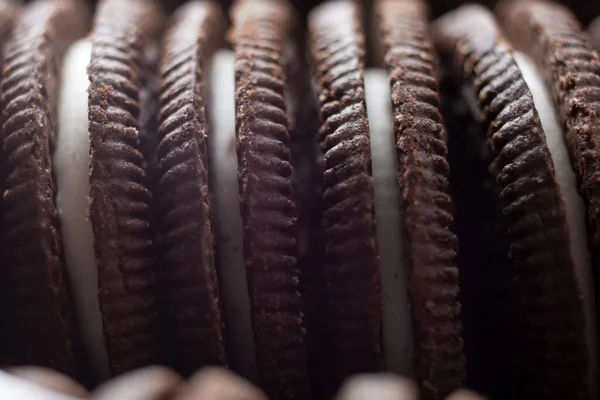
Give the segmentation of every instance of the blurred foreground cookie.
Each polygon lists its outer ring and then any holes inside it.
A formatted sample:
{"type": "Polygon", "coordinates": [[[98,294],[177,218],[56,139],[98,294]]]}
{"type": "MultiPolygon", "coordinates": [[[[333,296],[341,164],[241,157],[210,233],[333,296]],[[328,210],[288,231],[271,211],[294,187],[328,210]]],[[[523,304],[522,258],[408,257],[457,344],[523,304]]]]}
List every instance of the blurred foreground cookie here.
{"type": "Polygon", "coordinates": [[[162,12],[149,2],[107,0],[99,4],[91,37],[69,45],[87,32],[87,17],[83,4],[74,0],[39,0],[26,7],[7,50],[2,84],[4,148],[2,153],[6,179],[4,195],[7,242],[3,283],[7,286],[5,302],[15,306],[8,312],[14,322],[9,332],[9,347],[14,353],[11,361],[17,364],[28,363],[52,367],[73,376],[83,376],[85,369],[79,359],[89,360],[92,380],[105,379],[114,374],[155,362],[159,359],[158,312],[155,300],[152,238],[149,211],[150,194],[146,187],[145,158],[141,151],[152,127],[145,122],[145,113],[155,114],[147,102],[148,71],[158,51],[154,46],[162,26],[162,12]]]}
{"type": "MultiPolygon", "coordinates": [[[[389,374],[381,374],[379,375],[361,375],[353,377],[347,380],[342,387],[336,397],[339,400],[364,400],[369,399],[392,400],[419,400],[418,387],[410,380],[389,374]]],[[[484,398],[469,391],[465,390],[459,390],[444,399],[449,400],[484,400],[484,398]]]]}
{"type": "Polygon", "coordinates": [[[463,390],[459,390],[447,398],[447,400],[485,400],[485,398],[474,393],[469,391],[463,390]]]}
{"type": "Polygon", "coordinates": [[[155,400],[170,399],[174,397],[177,390],[182,381],[180,377],[168,369],[161,367],[146,367],[148,368],[126,373],[98,387],[91,395],[91,399],[98,400],[155,400]]]}
{"type": "Polygon", "coordinates": [[[180,388],[175,399],[180,400],[192,400],[196,399],[215,400],[267,400],[266,395],[242,378],[224,369],[208,368],[197,373],[193,376],[184,384],[180,388]]]}
{"type": "Polygon", "coordinates": [[[382,1],[375,3],[375,21],[381,40],[387,70],[365,70],[364,61],[366,48],[359,7],[351,1],[331,1],[315,9],[309,17],[310,42],[322,123],[319,137],[325,171],[323,196],[324,212],[322,223],[326,245],[323,278],[326,282],[327,292],[325,324],[329,328],[330,352],[335,381],[339,383],[351,374],[387,370],[416,377],[426,398],[441,399],[463,384],[465,375],[458,301],[457,239],[450,229],[453,219],[449,193],[447,151],[445,143],[445,131],[439,109],[439,97],[433,49],[428,34],[426,5],[420,1],[382,1]]]}
{"type": "Polygon", "coordinates": [[[342,387],[336,397],[339,400],[355,400],[370,399],[393,400],[417,400],[419,397],[418,389],[412,381],[392,375],[380,374],[382,375],[372,375],[356,376],[347,380],[342,387]]]}
{"type": "MultiPolygon", "coordinates": [[[[493,234],[486,238],[489,252],[500,255],[491,263],[472,266],[476,269],[495,269],[495,284],[485,287],[489,297],[480,299],[485,305],[479,316],[488,321],[470,324],[470,336],[478,338],[476,344],[466,356],[474,355],[473,370],[482,369],[480,376],[493,382],[485,390],[500,398],[593,398],[595,392],[597,351],[592,268],[586,223],[587,203],[592,224],[591,241],[594,245],[595,192],[593,186],[597,157],[593,138],[599,129],[597,113],[600,77],[597,55],[589,50],[575,20],[561,7],[548,3],[523,1],[504,4],[498,11],[507,33],[522,49],[536,48],[538,52],[530,55],[536,59],[541,72],[526,54],[514,51],[500,32],[491,13],[480,6],[465,6],[441,18],[435,25],[436,43],[449,68],[460,98],[471,115],[472,124],[463,126],[463,132],[452,132],[462,138],[463,153],[468,157],[478,157],[491,176],[483,189],[491,193],[491,204],[480,204],[495,211],[493,234]],[[569,150],[575,163],[575,173],[571,168],[569,150]],[[586,199],[579,195],[578,177],[582,183],[581,190],[586,199]],[[563,126],[567,127],[565,144],[563,126]],[[560,102],[553,105],[552,97],[560,102]],[[545,87],[544,76],[550,88],[545,87]],[[488,323],[490,330],[482,329],[488,323]]],[[[472,221],[476,231],[490,221],[472,221]]],[[[472,285],[487,285],[481,281],[472,285]]]]}
{"type": "Polygon", "coordinates": [[[18,377],[29,382],[56,392],[77,397],[86,397],[88,393],[86,389],[70,378],[57,372],[48,369],[36,367],[20,367],[18,368],[13,368],[8,371],[12,375],[18,377]]]}
{"type": "Polygon", "coordinates": [[[7,399],[34,400],[74,400],[81,399],[81,397],[77,397],[58,391],[41,386],[36,383],[30,382],[26,380],[9,374],[2,371],[0,371],[0,398],[7,399]]]}

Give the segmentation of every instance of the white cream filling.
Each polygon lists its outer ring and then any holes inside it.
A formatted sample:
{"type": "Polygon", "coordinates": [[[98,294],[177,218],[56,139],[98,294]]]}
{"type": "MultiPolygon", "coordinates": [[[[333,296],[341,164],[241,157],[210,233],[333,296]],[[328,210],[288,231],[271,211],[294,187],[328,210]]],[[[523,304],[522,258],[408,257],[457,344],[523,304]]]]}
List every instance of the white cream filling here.
{"type": "Polygon", "coordinates": [[[382,302],[383,333],[384,355],[388,371],[402,375],[412,377],[414,350],[411,314],[407,292],[406,272],[403,265],[401,217],[400,212],[400,191],[397,176],[397,166],[389,79],[387,71],[380,69],[372,69],[365,72],[365,91],[371,139],[372,163],[372,173],[374,184],[374,201],[377,225],[376,230],[380,260],[380,271],[382,302]]]}
{"type": "Polygon", "coordinates": [[[222,304],[224,311],[230,368],[251,381],[256,382],[256,363],[254,337],[250,317],[250,301],[247,283],[243,247],[243,224],[240,211],[240,202],[238,184],[238,162],[236,148],[235,81],[235,63],[233,51],[221,50],[213,58],[211,76],[212,97],[210,107],[212,127],[209,140],[212,176],[212,202],[215,213],[216,250],[218,254],[218,265],[222,304]]]}
{"type": "Polygon", "coordinates": [[[594,398],[597,391],[597,350],[594,295],[590,250],[589,252],[586,225],[586,210],[584,201],[578,191],[576,177],[570,163],[568,150],[565,143],[563,130],[555,110],[551,96],[546,87],[542,76],[531,59],[523,53],[514,52],[514,57],[530,90],[545,133],[547,143],[555,168],[555,176],[561,192],[565,206],[567,225],[570,241],[570,250],[579,287],[583,301],[586,324],[586,337],[590,354],[590,398],[594,398]]]}
{"type": "Polygon", "coordinates": [[[90,190],[89,173],[88,94],[89,80],[87,70],[91,57],[91,42],[84,39],[74,44],[68,51],[64,59],[59,105],[58,134],[56,138],[56,146],[52,159],[57,188],[56,201],[60,222],[67,269],[71,280],[74,299],[84,345],[95,376],[102,380],[110,377],[109,363],[103,336],[103,328],[98,293],[98,277],[92,226],[89,216],[89,194],[90,190]]]}

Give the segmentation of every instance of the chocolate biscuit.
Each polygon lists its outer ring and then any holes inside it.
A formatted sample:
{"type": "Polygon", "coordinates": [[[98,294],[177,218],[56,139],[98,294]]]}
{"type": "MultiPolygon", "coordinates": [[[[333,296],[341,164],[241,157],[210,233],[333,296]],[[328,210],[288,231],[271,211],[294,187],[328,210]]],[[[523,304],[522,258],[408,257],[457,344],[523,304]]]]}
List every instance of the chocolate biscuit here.
{"type": "Polygon", "coordinates": [[[359,6],[349,1],[336,1],[321,5],[309,14],[309,30],[317,97],[319,101],[321,125],[319,136],[324,168],[323,191],[323,228],[326,250],[323,270],[327,295],[327,329],[330,337],[334,376],[337,386],[347,377],[356,373],[380,371],[384,368],[382,348],[382,324],[379,267],[375,227],[373,179],[371,175],[371,155],[369,129],[366,111],[364,85],[364,67],[365,45],[359,6]]]}
{"type": "Polygon", "coordinates": [[[402,225],[408,280],[408,292],[414,324],[416,376],[427,398],[442,398],[464,385],[465,375],[465,360],[462,347],[457,259],[458,239],[451,229],[454,222],[452,200],[449,193],[449,169],[445,129],[440,112],[440,100],[435,65],[436,58],[428,32],[428,13],[424,1],[414,0],[395,1],[381,0],[375,3],[376,20],[383,46],[384,62],[390,76],[398,177],[400,189],[402,225]]]}
{"type": "Polygon", "coordinates": [[[214,257],[213,226],[211,219],[211,202],[208,183],[208,168],[207,139],[208,132],[206,88],[209,83],[209,61],[222,42],[225,29],[224,19],[217,3],[208,1],[191,3],[180,8],[172,18],[171,26],[164,38],[160,69],[162,80],[158,158],[160,174],[157,193],[160,210],[163,262],[159,269],[160,288],[165,306],[166,343],[172,363],[179,372],[188,375],[205,366],[226,364],[222,330],[223,326],[214,257]]]}
{"type": "Polygon", "coordinates": [[[251,309],[251,320],[254,333],[259,381],[270,398],[309,398],[310,389],[307,375],[305,335],[302,318],[302,302],[298,291],[299,275],[297,264],[297,209],[293,193],[289,125],[286,103],[287,87],[285,72],[285,49],[295,22],[291,6],[285,1],[280,2],[239,0],[231,12],[233,26],[230,36],[235,54],[236,118],[239,193],[243,230],[243,246],[251,309]]]}
{"type": "Polygon", "coordinates": [[[426,398],[442,398],[464,383],[465,361],[462,349],[457,259],[458,241],[452,230],[452,201],[449,195],[447,151],[441,115],[433,49],[427,33],[427,8],[419,1],[375,1],[373,23],[381,40],[376,45],[380,47],[391,90],[386,94],[370,87],[378,98],[370,101],[374,109],[366,110],[365,90],[379,81],[376,69],[368,71],[366,83],[364,60],[365,44],[359,7],[351,1],[333,1],[316,9],[309,18],[313,62],[322,123],[320,139],[324,161],[323,234],[326,240],[325,274],[327,297],[328,339],[333,345],[333,367],[337,386],[351,374],[378,371],[389,368],[395,372],[412,373],[413,368],[426,398]],[[385,124],[367,119],[367,110],[380,118],[389,118],[381,112],[386,103],[392,107],[388,132],[385,124]],[[404,291],[404,278],[398,278],[398,274],[406,275],[408,298],[390,298],[390,291],[404,291]],[[389,166],[385,156],[386,136],[394,147],[389,166]],[[395,214],[399,214],[399,226],[391,227],[386,220],[395,214]],[[385,181],[391,176],[398,180],[398,190],[385,181]],[[391,171],[372,171],[371,161],[381,167],[391,171]],[[380,232],[380,227],[395,238],[393,243],[380,232]],[[391,250],[390,246],[403,248],[399,253],[391,250]],[[399,203],[389,200],[390,196],[399,198],[399,203]]]}
{"type": "Polygon", "coordinates": [[[528,0],[520,2],[503,2],[498,6],[497,15],[513,45],[530,56],[544,76],[547,85],[551,90],[561,123],[566,130],[565,138],[569,148],[573,165],[578,177],[581,192],[588,203],[589,219],[596,286],[600,283],[600,185],[600,142],[596,139],[600,134],[600,58],[597,52],[592,50],[589,40],[574,15],[565,7],[556,3],[528,0]]]}
{"type": "MultiPolygon", "coordinates": [[[[510,349],[510,378],[503,377],[502,384],[509,398],[588,398],[589,359],[584,308],[575,273],[563,196],[557,182],[553,163],[533,97],[513,56],[512,49],[500,32],[490,12],[479,6],[464,6],[440,19],[435,25],[435,42],[442,56],[453,61],[449,67],[457,81],[464,87],[464,97],[468,98],[476,118],[483,124],[478,134],[487,140],[493,158],[489,169],[498,185],[495,201],[502,214],[498,214],[508,240],[509,276],[504,298],[495,299],[509,310],[507,319],[499,318],[496,323],[500,328],[508,324],[506,340],[514,344],[510,349]]],[[[493,342],[483,346],[494,346],[493,342]]]]}
{"type": "Polygon", "coordinates": [[[2,157],[3,175],[6,180],[3,185],[3,214],[6,239],[3,248],[3,263],[1,269],[3,319],[10,321],[10,326],[2,333],[9,362],[13,364],[31,364],[53,368],[64,373],[81,378],[85,375],[81,354],[79,335],[75,320],[74,308],[70,295],[69,280],[65,271],[55,198],[55,184],[51,170],[51,157],[56,131],[58,91],[62,58],[70,44],[86,33],[89,18],[81,2],[74,0],[39,0],[29,5],[15,22],[14,35],[7,44],[3,61],[2,92],[2,157]]]}
{"type": "Polygon", "coordinates": [[[148,52],[156,52],[156,44],[162,30],[163,20],[162,11],[150,2],[106,0],[99,5],[91,38],[92,48],[91,62],[88,69],[90,83],[89,94],[90,182],[90,219],[92,224],[97,267],[100,308],[102,314],[103,336],[111,372],[115,374],[160,361],[158,310],[156,302],[152,234],[150,223],[150,208],[151,194],[146,186],[146,175],[140,143],[146,132],[141,132],[140,105],[145,63],[148,52]]]}

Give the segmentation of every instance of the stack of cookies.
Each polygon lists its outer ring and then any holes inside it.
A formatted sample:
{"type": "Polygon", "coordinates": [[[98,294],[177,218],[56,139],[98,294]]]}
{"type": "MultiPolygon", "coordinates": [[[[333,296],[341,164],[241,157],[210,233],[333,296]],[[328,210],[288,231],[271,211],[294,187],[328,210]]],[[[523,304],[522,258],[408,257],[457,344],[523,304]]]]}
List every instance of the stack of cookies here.
{"type": "Polygon", "coordinates": [[[0,214],[0,360],[5,366],[34,365],[52,368],[92,387],[122,373],[153,364],[167,365],[185,377],[207,366],[225,366],[261,387],[271,399],[330,399],[350,375],[388,371],[415,379],[424,399],[443,399],[464,385],[495,399],[596,399],[598,392],[598,316],[595,290],[600,284],[600,57],[593,44],[594,24],[588,34],[566,6],[543,0],[504,0],[491,10],[479,5],[464,5],[432,21],[426,0],[376,0],[369,6],[355,0],[330,0],[312,9],[304,21],[287,0],[237,0],[229,11],[231,25],[216,0],[189,0],[170,15],[153,0],[102,0],[93,13],[84,0],[36,0],[21,7],[6,0],[0,2],[1,91],[0,214]]]}

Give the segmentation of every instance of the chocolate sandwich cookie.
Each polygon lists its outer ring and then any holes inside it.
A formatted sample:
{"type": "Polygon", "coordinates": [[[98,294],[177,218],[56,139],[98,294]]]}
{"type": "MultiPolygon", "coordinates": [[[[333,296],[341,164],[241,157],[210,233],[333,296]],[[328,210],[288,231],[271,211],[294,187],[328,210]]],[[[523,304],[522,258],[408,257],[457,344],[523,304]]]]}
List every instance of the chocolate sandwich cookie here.
{"type": "Polygon", "coordinates": [[[381,299],[378,264],[369,132],[366,110],[363,78],[364,38],[360,24],[359,7],[351,2],[339,1],[318,6],[309,16],[309,32],[322,124],[319,136],[323,157],[324,172],[323,195],[323,225],[327,247],[324,271],[328,294],[327,326],[331,337],[335,378],[340,381],[351,374],[363,371],[383,370],[381,299]],[[339,294],[335,299],[330,293],[339,294]]]}
{"type": "Polygon", "coordinates": [[[302,304],[299,292],[299,271],[297,265],[297,208],[293,190],[290,142],[288,99],[292,83],[286,74],[287,52],[293,49],[295,18],[291,5],[285,2],[239,0],[231,11],[233,26],[230,35],[235,55],[235,105],[236,139],[240,207],[243,237],[243,249],[258,379],[270,398],[309,398],[310,392],[306,359],[305,330],[303,324],[302,304]]]}
{"type": "Polygon", "coordinates": [[[353,373],[387,370],[416,377],[426,398],[442,398],[464,383],[465,363],[462,346],[457,264],[458,241],[452,230],[452,201],[449,195],[447,151],[441,115],[433,49],[428,36],[428,10],[423,2],[414,0],[396,1],[375,1],[375,26],[379,37],[386,70],[364,70],[365,42],[359,7],[351,1],[333,1],[316,8],[309,17],[313,61],[322,122],[320,140],[324,166],[323,227],[327,247],[324,270],[327,289],[327,321],[332,349],[335,379],[339,383],[353,373]]]}
{"type": "MultiPolygon", "coordinates": [[[[457,93],[471,114],[474,125],[461,128],[469,133],[463,137],[462,146],[480,154],[488,163],[490,189],[492,203],[478,205],[496,209],[499,226],[488,240],[504,250],[505,260],[475,266],[480,269],[499,268],[499,281],[483,290],[493,291],[491,307],[478,316],[493,320],[492,325],[503,334],[491,340],[478,339],[479,347],[472,351],[490,355],[496,346],[504,349],[503,354],[497,352],[490,363],[504,363],[505,371],[495,371],[496,385],[489,394],[501,398],[595,398],[596,336],[592,274],[585,223],[586,212],[585,203],[578,193],[576,176],[569,168],[569,154],[564,144],[559,117],[555,114],[552,99],[531,61],[525,55],[514,51],[499,29],[491,12],[479,6],[464,6],[440,18],[435,25],[435,41],[458,88],[457,93]]],[[[576,35],[567,34],[569,40],[564,47],[548,44],[543,53],[551,59],[560,57],[561,68],[575,55],[583,57],[575,64],[584,71],[594,57],[585,56],[576,35]],[[575,52],[568,57],[559,51],[571,49],[575,52]]],[[[592,73],[579,76],[571,75],[563,80],[564,88],[594,79],[592,73]]],[[[560,26],[557,21],[558,14],[548,19],[559,32],[566,32],[576,26],[573,21],[560,26]]],[[[591,97],[571,104],[572,108],[594,106],[591,97]]],[[[534,15],[546,18],[553,6],[545,5],[534,15]]],[[[523,19],[513,29],[518,30],[527,25],[523,19]]],[[[537,26],[529,32],[534,36],[541,31],[537,26]]],[[[520,31],[518,38],[528,33],[520,31]]],[[[585,96],[585,90],[575,93],[585,96]]],[[[486,284],[480,281],[472,285],[486,284]]]]}
{"type": "Polygon", "coordinates": [[[61,63],[68,46],[87,32],[88,16],[81,2],[68,0],[38,1],[28,5],[15,22],[14,34],[7,44],[3,61],[2,78],[2,150],[3,202],[2,206],[4,235],[3,251],[1,300],[3,320],[12,321],[1,334],[9,364],[34,364],[53,368],[71,375],[81,377],[83,361],[81,360],[80,343],[73,304],[70,297],[69,281],[63,260],[60,225],[56,201],[56,183],[52,173],[52,151],[56,145],[61,63]]]}
{"type": "MultiPolygon", "coordinates": [[[[158,328],[158,311],[156,303],[153,251],[149,204],[151,195],[147,188],[146,165],[149,159],[141,151],[157,132],[149,132],[153,124],[143,123],[144,111],[154,115],[148,95],[148,70],[154,67],[159,50],[158,45],[164,22],[163,11],[152,2],[137,0],[127,2],[107,0],[99,3],[88,49],[71,49],[79,53],[77,62],[90,54],[89,65],[78,64],[76,68],[86,68],[89,81],[87,122],[89,133],[89,157],[82,165],[82,169],[89,164],[89,178],[87,182],[64,180],[68,188],[73,183],[73,189],[89,191],[89,224],[85,230],[93,240],[93,247],[77,246],[79,251],[86,249],[85,259],[77,262],[79,271],[83,264],[97,273],[84,295],[89,302],[92,282],[97,285],[94,310],[97,319],[85,325],[94,329],[94,343],[95,365],[111,374],[115,374],[159,361],[158,328]],[[74,186],[89,183],[89,189],[74,186]],[[104,344],[104,353],[98,346],[104,344]]],[[[65,193],[65,200],[80,200],[84,192],[65,193]]],[[[90,318],[92,311],[80,314],[80,319],[90,318]]],[[[73,141],[65,138],[65,145],[73,145],[73,141]]],[[[86,155],[88,148],[77,148],[86,155]]],[[[72,136],[80,135],[81,131],[73,132],[72,136]]],[[[68,258],[70,248],[66,245],[68,258]]]]}
{"type": "MultiPolygon", "coordinates": [[[[177,10],[163,41],[160,67],[161,85],[158,152],[159,176],[156,196],[159,204],[162,240],[161,250],[163,261],[159,269],[159,286],[165,308],[166,343],[170,350],[171,362],[177,370],[187,375],[206,365],[222,365],[226,363],[223,339],[221,309],[215,264],[213,215],[209,185],[208,135],[221,132],[209,127],[210,86],[212,77],[220,75],[221,71],[211,71],[211,63],[216,62],[216,52],[224,42],[225,20],[217,3],[212,1],[193,1],[177,10]]],[[[217,85],[211,90],[225,92],[231,96],[226,100],[233,104],[233,90],[217,85]]],[[[230,118],[233,125],[234,114],[220,114],[216,118],[230,118]]],[[[237,191],[229,194],[237,206],[237,191]]],[[[211,142],[220,142],[220,137],[211,138],[211,142]]],[[[219,120],[214,123],[219,128],[219,120]]],[[[234,267],[230,264],[223,267],[234,267]]]]}
{"type": "Polygon", "coordinates": [[[155,299],[153,250],[146,168],[152,157],[144,157],[141,151],[156,133],[148,132],[152,127],[148,114],[153,115],[148,76],[158,54],[156,43],[162,29],[162,11],[150,2],[109,0],[99,3],[91,38],[73,42],[87,31],[87,16],[81,2],[73,0],[41,0],[30,5],[23,14],[7,51],[3,84],[4,142],[3,156],[6,161],[5,219],[7,226],[7,286],[16,298],[9,304],[20,304],[14,309],[16,323],[10,331],[16,355],[15,362],[50,366],[72,375],[80,374],[84,370],[75,363],[83,353],[89,362],[92,382],[144,365],[159,362],[158,308],[155,299]],[[81,340],[83,351],[75,347],[81,340]]]}
{"type": "Polygon", "coordinates": [[[588,242],[590,253],[585,253],[586,258],[574,266],[586,314],[586,338],[590,354],[590,381],[592,397],[598,394],[598,332],[596,327],[600,313],[597,291],[600,286],[600,197],[598,193],[600,186],[600,144],[596,139],[600,133],[600,56],[593,48],[580,23],[567,7],[554,2],[528,1],[521,2],[501,1],[496,13],[519,57],[539,82],[540,90],[554,100],[547,107],[558,123],[557,131],[562,143],[566,148],[564,160],[554,162],[558,174],[574,174],[576,178],[572,195],[585,202],[583,214],[587,223],[578,218],[577,222],[579,231],[570,228],[571,242],[588,242]]]}
{"type": "Polygon", "coordinates": [[[380,0],[375,2],[377,19],[382,42],[384,61],[390,79],[392,111],[398,181],[399,181],[403,255],[407,277],[407,288],[414,329],[414,359],[417,378],[430,397],[441,397],[464,384],[465,364],[461,331],[457,260],[458,241],[451,229],[453,224],[453,210],[448,181],[449,176],[448,151],[446,145],[446,132],[441,116],[436,67],[436,58],[428,32],[428,9],[422,0],[408,0],[402,1],[380,0]]]}
{"type": "Polygon", "coordinates": [[[186,376],[206,365],[225,364],[248,379],[259,383],[272,398],[310,398],[311,389],[307,369],[303,307],[299,293],[298,254],[302,253],[297,225],[299,201],[294,195],[294,186],[311,186],[310,168],[303,167],[294,175],[292,152],[302,161],[309,157],[302,152],[307,139],[297,137],[307,125],[296,116],[309,114],[301,99],[311,91],[302,91],[299,81],[309,75],[298,69],[300,49],[293,10],[286,2],[238,1],[231,12],[233,27],[230,34],[233,50],[221,48],[224,22],[216,2],[189,2],[176,12],[164,41],[160,68],[162,83],[158,155],[159,169],[158,197],[163,241],[160,291],[166,307],[166,343],[172,351],[172,364],[186,376]]]}
{"type": "Polygon", "coordinates": [[[592,253],[596,277],[600,274],[600,199],[596,192],[600,184],[597,177],[600,172],[600,144],[594,139],[600,132],[600,57],[591,47],[588,38],[575,16],[564,6],[551,2],[529,0],[521,2],[501,2],[497,9],[498,18],[503,25],[512,44],[535,64],[534,70],[544,81],[554,100],[554,105],[573,162],[573,168],[578,177],[579,190],[587,203],[592,253]]]}

